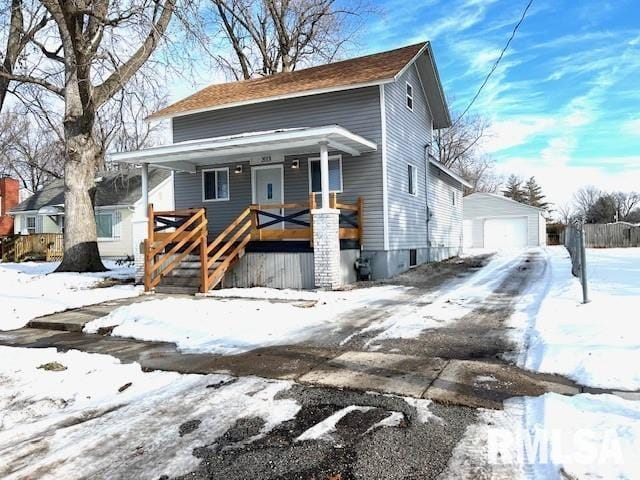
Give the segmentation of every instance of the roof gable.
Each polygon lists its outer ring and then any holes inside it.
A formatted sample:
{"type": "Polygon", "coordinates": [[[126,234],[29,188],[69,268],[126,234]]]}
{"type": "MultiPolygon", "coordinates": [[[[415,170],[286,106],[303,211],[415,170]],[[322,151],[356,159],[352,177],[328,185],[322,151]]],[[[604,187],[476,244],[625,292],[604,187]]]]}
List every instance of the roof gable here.
{"type": "MultiPolygon", "coordinates": [[[[428,42],[417,44],[389,51],[290,72],[282,73],[260,78],[220,84],[211,85],[151,115],[148,119],[156,119],[169,118],[206,111],[248,104],[354,88],[390,82],[399,76],[418,58],[424,55],[433,65],[422,65],[419,70],[426,72],[432,71],[431,77],[436,81],[428,81],[429,85],[437,84],[437,92],[432,95],[435,100],[444,102],[444,97],[428,42]]],[[[445,102],[444,107],[436,108],[440,111],[445,110],[448,119],[448,110],[445,102]]]]}

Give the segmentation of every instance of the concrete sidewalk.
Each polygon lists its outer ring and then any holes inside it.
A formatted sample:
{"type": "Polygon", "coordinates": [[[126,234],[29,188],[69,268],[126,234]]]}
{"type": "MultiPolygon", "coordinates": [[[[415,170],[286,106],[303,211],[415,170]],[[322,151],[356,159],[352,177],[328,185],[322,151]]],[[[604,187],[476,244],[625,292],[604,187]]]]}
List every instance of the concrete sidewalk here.
{"type": "MultiPolygon", "coordinates": [[[[0,345],[33,348],[53,347],[62,351],[74,349],[86,352],[112,355],[126,363],[137,362],[145,369],[200,374],[225,372],[236,376],[254,375],[268,378],[292,380],[304,384],[362,391],[375,391],[383,393],[429,399],[448,404],[499,409],[505,399],[516,396],[535,396],[550,392],[571,395],[583,392],[604,392],[582,387],[562,377],[529,372],[501,362],[458,360],[363,351],[345,351],[312,347],[294,346],[269,347],[231,356],[181,353],[173,343],[152,342],[51,329],[25,328],[0,333],[0,345]]],[[[640,399],[640,392],[607,392],[627,398],[640,399]]]]}

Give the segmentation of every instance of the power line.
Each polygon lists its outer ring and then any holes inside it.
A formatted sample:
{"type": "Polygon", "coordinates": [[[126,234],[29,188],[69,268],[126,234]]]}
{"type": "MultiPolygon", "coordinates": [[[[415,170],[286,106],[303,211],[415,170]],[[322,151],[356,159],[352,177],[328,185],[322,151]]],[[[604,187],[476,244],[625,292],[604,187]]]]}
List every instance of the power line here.
{"type": "Polygon", "coordinates": [[[469,104],[458,118],[453,124],[452,127],[456,125],[469,110],[477,99],[489,80],[491,76],[495,71],[515,36],[517,31],[524,20],[534,0],[529,0],[523,12],[521,17],[514,27],[512,33],[498,57],[473,98],[469,104]]]}

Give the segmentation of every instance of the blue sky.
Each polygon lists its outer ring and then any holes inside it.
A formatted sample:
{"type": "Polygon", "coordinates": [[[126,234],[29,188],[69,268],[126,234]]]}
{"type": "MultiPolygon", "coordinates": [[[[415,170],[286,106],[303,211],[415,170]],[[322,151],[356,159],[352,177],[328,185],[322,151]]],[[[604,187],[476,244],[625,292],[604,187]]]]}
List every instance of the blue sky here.
{"type": "MultiPolygon", "coordinates": [[[[584,185],[595,185],[604,190],[640,190],[640,0],[535,0],[503,60],[471,110],[489,117],[493,125],[482,147],[497,161],[499,173],[515,173],[523,177],[535,175],[550,200],[559,205],[567,203],[575,190],[584,185]]],[[[528,0],[377,0],[380,14],[367,19],[352,56],[382,51],[426,40],[431,40],[442,81],[453,112],[464,110],[496,59],[521,15],[528,0]]],[[[172,88],[172,97],[176,99],[193,92],[197,87],[180,82],[172,88]]],[[[209,71],[197,88],[222,79],[209,71]]]]}
{"type": "MultiPolygon", "coordinates": [[[[640,189],[640,2],[636,0],[594,1],[567,1],[535,0],[501,64],[470,111],[489,116],[494,126],[483,147],[496,159],[501,172],[537,176],[552,201],[563,205],[580,185],[593,184],[603,189],[640,189]]],[[[466,107],[502,49],[526,4],[526,0],[393,0],[378,3],[384,13],[369,24],[361,40],[363,51],[374,52],[429,39],[432,43],[440,73],[452,110],[460,111],[466,107]]]]}

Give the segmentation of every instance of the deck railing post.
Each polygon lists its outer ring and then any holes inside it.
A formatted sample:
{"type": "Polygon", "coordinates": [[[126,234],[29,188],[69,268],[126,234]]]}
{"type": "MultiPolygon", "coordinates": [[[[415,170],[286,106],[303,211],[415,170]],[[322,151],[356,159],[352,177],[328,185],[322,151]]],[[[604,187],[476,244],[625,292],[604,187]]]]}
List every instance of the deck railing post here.
{"type": "Polygon", "coordinates": [[[202,229],[200,243],[200,259],[201,267],[200,271],[201,275],[201,293],[207,293],[209,289],[208,281],[209,277],[208,272],[208,243],[207,238],[208,228],[207,226],[208,222],[206,216],[203,215],[200,228],[202,229]]]}
{"type": "Polygon", "coordinates": [[[147,237],[144,241],[144,279],[145,291],[151,291],[151,287],[153,260],[151,253],[151,248],[153,247],[155,240],[154,236],[155,230],[155,222],[153,204],[149,203],[147,207],[147,237]]]}
{"type": "Polygon", "coordinates": [[[364,202],[363,197],[359,196],[357,202],[357,207],[358,209],[357,214],[358,232],[358,236],[360,247],[362,247],[363,231],[363,214],[364,202]]]}

